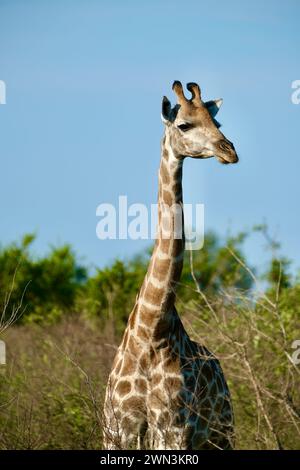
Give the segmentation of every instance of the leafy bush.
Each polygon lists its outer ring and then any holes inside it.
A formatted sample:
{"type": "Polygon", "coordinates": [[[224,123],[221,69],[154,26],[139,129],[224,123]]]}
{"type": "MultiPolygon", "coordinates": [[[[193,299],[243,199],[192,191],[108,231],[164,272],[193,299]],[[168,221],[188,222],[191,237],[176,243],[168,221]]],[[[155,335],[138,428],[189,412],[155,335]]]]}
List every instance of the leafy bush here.
{"type": "Polygon", "coordinates": [[[136,297],[146,271],[146,261],[141,256],[127,263],[119,260],[117,260],[109,267],[97,271],[96,275],[88,279],[84,287],[78,295],[77,309],[88,318],[99,318],[104,326],[105,322],[109,322],[115,332],[119,333],[123,330],[130,312],[133,307],[136,297]]]}
{"type": "Polygon", "coordinates": [[[2,310],[6,309],[6,317],[10,317],[14,308],[23,298],[23,315],[19,317],[19,322],[40,322],[53,323],[61,318],[62,314],[69,312],[74,308],[77,291],[87,277],[86,269],[78,265],[74,253],[68,245],[52,248],[47,257],[35,258],[31,253],[30,249],[35,237],[31,235],[26,235],[19,244],[14,243],[0,250],[0,298],[2,302],[2,310]]]}

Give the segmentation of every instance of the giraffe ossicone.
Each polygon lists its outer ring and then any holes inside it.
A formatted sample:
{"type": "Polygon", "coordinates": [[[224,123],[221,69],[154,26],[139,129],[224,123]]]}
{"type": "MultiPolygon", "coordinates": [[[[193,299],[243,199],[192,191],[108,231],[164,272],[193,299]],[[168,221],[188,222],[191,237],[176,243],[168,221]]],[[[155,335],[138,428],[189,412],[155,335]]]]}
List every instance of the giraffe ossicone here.
{"type": "Polygon", "coordinates": [[[216,357],[202,345],[196,343],[189,338],[175,308],[176,290],[182,271],[185,246],[183,217],[182,172],[183,161],[187,157],[202,159],[215,156],[221,163],[236,163],[238,159],[234,146],[221,132],[215,117],[222,100],[203,102],[199,85],[190,82],[187,87],[192,96],[187,100],[180,81],[174,81],[173,88],[178,101],[174,108],[165,96],[162,103],[162,119],[166,126],[161,146],[161,159],[159,171],[158,212],[158,234],[147,272],[129,319],[122,341],[116,354],[108,381],[104,407],[104,448],[109,449],[126,449],[135,448],[160,449],[229,449],[233,447],[233,413],[230,395],[222,369],[216,357]],[[164,206],[181,208],[181,225],[178,230],[178,215],[173,210],[167,211],[169,237],[163,238],[164,218],[164,206]],[[179,229],[182,233],[178,236],[179,229]]]}

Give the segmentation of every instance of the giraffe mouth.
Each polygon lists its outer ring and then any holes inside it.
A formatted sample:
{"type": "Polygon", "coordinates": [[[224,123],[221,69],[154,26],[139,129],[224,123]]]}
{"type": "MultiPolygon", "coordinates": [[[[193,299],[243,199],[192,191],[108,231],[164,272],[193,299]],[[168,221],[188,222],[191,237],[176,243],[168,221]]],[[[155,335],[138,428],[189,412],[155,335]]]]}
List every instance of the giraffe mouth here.
{"type": "Polygon", "coordinates": [[[218,156],[216,156],[217,160],[222,164],[225,164],[226,165],[230,163],[230,162],[226,160],[222,157],[218,156]]]}
{"type": "Polygon", "coordinates": [[[234,164],[238,162],[239,160],[238,156],[236,154],[234,155],[226,158],[222,157],[224,156],[216,155],[217,160],[222,164],[226,164],[224,165],[230,164],[234,164]]]}

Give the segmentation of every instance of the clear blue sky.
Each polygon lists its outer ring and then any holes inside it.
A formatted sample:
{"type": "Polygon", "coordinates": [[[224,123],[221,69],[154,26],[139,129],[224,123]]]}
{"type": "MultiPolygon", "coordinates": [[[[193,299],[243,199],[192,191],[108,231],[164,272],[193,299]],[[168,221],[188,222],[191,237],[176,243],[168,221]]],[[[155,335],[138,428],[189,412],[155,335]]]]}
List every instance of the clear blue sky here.
{"type": "MultiPolygon", "coordinates": [[[[222,236],[266,220],[282,244],[282,252],[294,260],[294,269],[300,266],[299,235],[299,178],[300,170],[299,137],[300,107],[291,103],[291,82],[300,78],[299,46],[300,42],[300,1],[184,1],[59,0],[0,0],[0,78],[7,84],[7,104],[0,107],[0,242],[4,243],[18,239],[26,232],[36,231],[38,236],[34,246],[37,253],[44,253],[50,245],[69,241],[87,264],[103,266],[118,256],[125,257],[140,251],[148,244],[144,241],[99,241],[96,237],[96,206],[102,202],[116,203],[120,194],[128,195],[128,201],[149,204],[156,201],[157,175],[162,127],[160,116],[161,97],[166,94],[174,101],[171,86],[174,79],[199,82],[205,99],[223,97],[224,103],[218,117],[228,138],[233,141],[240,156],[240,165],[222,167],[216,160],[186,161],[184,171],[185,202],[204,202],[206,227],[214,229],[222,236]]],[[[255,235],[246,247],[251,263],[263,265],[267,257],[263,240],[255,235]]]]}

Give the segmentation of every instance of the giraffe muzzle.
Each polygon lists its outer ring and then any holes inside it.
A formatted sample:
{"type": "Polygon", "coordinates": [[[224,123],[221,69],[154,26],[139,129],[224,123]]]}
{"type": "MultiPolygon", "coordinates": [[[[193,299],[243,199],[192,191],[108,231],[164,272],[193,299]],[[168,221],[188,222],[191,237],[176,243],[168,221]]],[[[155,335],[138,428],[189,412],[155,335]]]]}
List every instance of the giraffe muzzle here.
{"type": "Polygon", "coordinates": [[[225,164],[233,163],[237,163],[239,160],[238,156],[236,152],[233,144],[228,140],[223,139],[217,144],[216,149],[216,157],[220,163],[225,164]]]}

